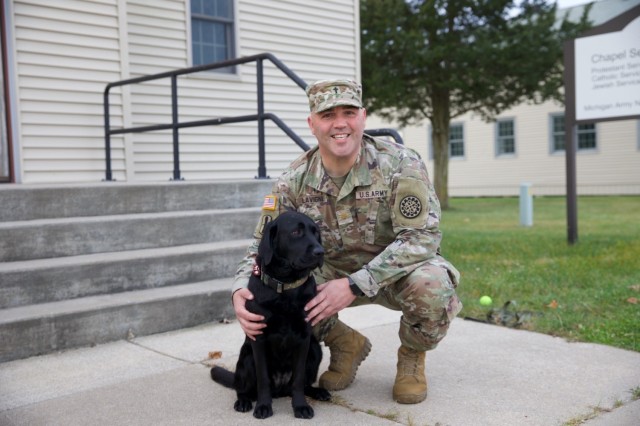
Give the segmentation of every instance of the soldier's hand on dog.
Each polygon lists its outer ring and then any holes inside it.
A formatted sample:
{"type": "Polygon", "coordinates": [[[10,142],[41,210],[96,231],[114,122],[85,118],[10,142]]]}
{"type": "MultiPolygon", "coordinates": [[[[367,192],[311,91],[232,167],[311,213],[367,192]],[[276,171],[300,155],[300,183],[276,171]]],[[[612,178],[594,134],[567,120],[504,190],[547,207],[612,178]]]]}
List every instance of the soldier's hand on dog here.
{"type": "Polygon", "coordinates": [[[312,326],[315,326],[318,322],[335,314],[350,305],[356,298],[349,288],[349,282],[347,278],[339,278],[341,279],[332,280],[317,286],[317,294],[313,299],[309,301],[305,307],[307,314],[307,321],[310,321],[312,326]]]}
{"type": "Polygon", "coordinates": [[[257,335],[263,334],[261,330],[267,325],[264,322],[264,316],[252,313],[246,309],[246,301],[253,299],[253,294],[246,288],[235,291],[232,297],[232,301],[236,316],[242,329],[247,337],[255,341],[257,335]]]}

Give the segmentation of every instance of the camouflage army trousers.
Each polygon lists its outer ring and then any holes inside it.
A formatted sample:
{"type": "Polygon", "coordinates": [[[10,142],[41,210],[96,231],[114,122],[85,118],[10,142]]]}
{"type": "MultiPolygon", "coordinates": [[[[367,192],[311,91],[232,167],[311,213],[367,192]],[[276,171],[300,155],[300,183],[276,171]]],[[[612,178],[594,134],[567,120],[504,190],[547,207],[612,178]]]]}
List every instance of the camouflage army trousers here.
{"type": "MultiPolygon", "coordinates": [[[[399,337],[402,344],[415,350],[422,351],[434,349],[447,333],[450,323],[462,309],[462,305],[455,292],[459,278],[459,273],[441,258],[437,257],[432,262],[426,263],[395,283],[382,287],[375,297],[359,297],[349,306],[357,306],[369,304],[377,304],[398,311],[402,311],[399,332],[399,337]]],[[[317,282],[321,283],[346,276],[347,274],[326,264],[315,274],[317,282]]],[[[322,321],[314,327],[314,334],[321,342],[338,320],[338,314],[322,321]]]]}

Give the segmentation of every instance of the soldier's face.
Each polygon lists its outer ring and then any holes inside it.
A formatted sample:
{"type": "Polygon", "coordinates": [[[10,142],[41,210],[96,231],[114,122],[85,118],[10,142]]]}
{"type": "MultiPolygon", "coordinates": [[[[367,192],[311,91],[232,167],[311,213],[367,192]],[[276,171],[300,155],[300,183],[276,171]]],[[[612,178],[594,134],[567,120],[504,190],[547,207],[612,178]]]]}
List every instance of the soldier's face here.
{"type": "Polygon", "coordinates": [[[366,112],[365,108],[359,108],[348,106],[338,106],[331,109],[317,113],[312,113],[308,118],[308,123],[312,133],[315,135],[318,141],[320,153],[324,161],[330,157],[334,160],[340,161],[345,160],[355,160],[359,152],[365,126],[366,112]]]}

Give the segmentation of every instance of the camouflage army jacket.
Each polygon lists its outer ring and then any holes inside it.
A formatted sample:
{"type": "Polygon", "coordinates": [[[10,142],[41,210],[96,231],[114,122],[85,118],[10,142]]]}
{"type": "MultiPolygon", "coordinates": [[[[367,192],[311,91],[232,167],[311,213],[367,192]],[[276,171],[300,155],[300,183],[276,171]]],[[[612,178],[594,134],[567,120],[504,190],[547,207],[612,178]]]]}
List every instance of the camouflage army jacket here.
{"type": "Polygon", "coordinates": [[[271,195],[266,196],[261,218],[255,232],[255,240],[237,269],[233,290],[247,287],[264,224],[285,210],[296,210],[310,216],[320,226],[326,264],[336,270],[339,278],[349,275],[368,297],[374,297],[381,287],[394,283],[426,262],[447,263],[438,254],[441,235],[439,229],[440,205],[423,162],[417,153],[403,146],[373,138],[365,135],[359,156],[341,188],[337,187],[323,168],[317,146],[292,162],[290,166],[275,183],[271,195]]]}

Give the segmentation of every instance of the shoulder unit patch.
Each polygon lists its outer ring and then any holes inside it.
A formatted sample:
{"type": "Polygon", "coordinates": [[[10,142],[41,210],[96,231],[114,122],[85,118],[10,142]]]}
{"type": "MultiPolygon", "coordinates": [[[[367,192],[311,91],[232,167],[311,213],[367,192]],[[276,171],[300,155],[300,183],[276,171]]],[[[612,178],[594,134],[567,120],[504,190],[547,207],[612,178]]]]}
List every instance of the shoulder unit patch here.
{"type": "Polygon", "coordinates": [[[426,224],[429,209],[427,185],[424,181],[412,178],[400,178],[395,193],[395,198],[393,210],[395,216],[394,221],[397,226],[413,228],[423,228],[426,224]]]}
{"type": "Polygon", "coordinates": [[[419,216],[422,210],[422,204],[419,198],[413,195],[408,195],[403,198],[400,202],[400,212],[405,218],[411,219],[415,218],[419,216]]]}

